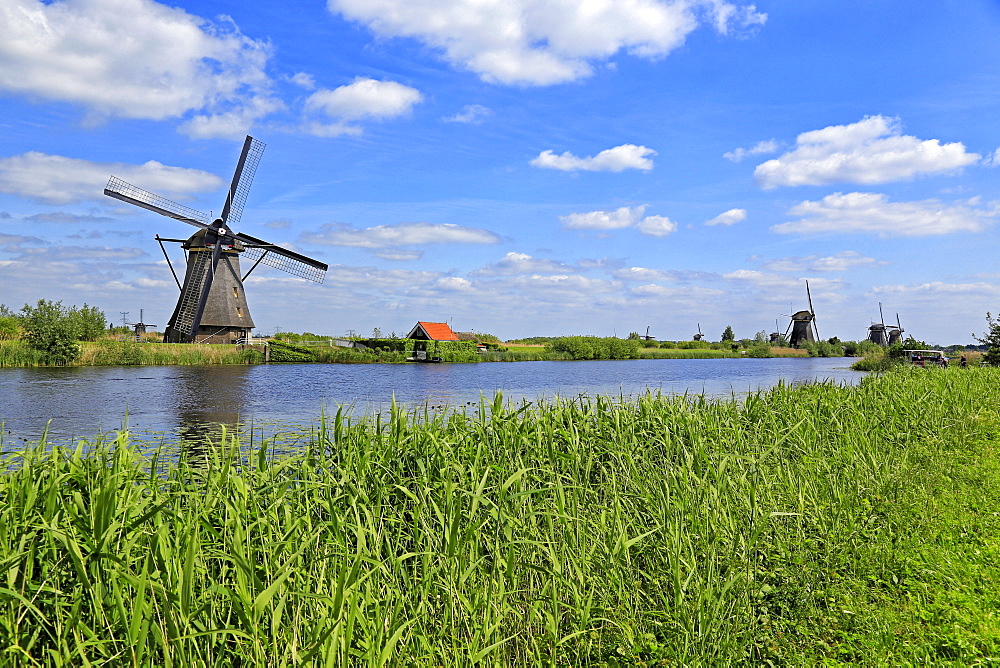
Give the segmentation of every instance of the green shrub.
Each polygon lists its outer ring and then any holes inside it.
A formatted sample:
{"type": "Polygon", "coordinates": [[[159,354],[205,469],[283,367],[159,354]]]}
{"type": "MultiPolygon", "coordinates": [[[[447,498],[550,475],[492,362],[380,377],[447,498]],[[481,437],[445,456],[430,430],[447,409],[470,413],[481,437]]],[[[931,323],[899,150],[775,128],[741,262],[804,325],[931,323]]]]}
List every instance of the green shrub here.
{"type": "Polygon", "coordinates": [[[641,341],[633,339],[620,339],[612,337],[572,336],[555,339],[547,345],[547,349],[556,352],[566,353],[574,360],[626,359],[638,359],[641,341]]]}
{"type": "Polygon", "coordinates": [[[60,301],[53,302],[41,298],[34,307],[26,305],[22,308],[22,325],[26,331],[25,339],[30,347],[40,352],[42,363],[64,365],[79,357],[82,351],[78,342],[79,334],[79,323],[70,317],[60,301]]]}

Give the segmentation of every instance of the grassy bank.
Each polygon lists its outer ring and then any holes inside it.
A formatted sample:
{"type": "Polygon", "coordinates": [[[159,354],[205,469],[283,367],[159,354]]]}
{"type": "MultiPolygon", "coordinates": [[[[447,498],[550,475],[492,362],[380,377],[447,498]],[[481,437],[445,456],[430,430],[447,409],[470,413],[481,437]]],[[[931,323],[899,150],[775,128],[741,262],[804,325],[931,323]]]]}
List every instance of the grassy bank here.
{"type": "Polygon", "coordinates": [[[125,434],[102,445],[10,456],[0,483],[0,635],[5,661],[18,664],[205,665],[505,665],[842,664],[977,663],[1000,655],[1000,568],[999,369],[895,371],[851,389],[827,385],[777,388],[739,403],[648,397],[627,404],[598,399],[440,416],[394,414],[375,423],[352,423],[337,415],[318,425],[308,450],[296,458],[269,461],[266,448],[236,456],[237,442],[219,443],[214,462],[188,462],[157,478],[125,434]]]}
{"type": "MultiPolygon", "coordinates": [[[[67,366],[119,366],[142,365],[190,365],[247,364],[263,362],[263,353],[250,347],[219,345],[187,344],[171,344],[104,339],[91,342],[79,342],[83,353],[67,366]]],[[[22,340],[0,341],[0,367],[13,367],[36,366],[41,365],[42,353],[32,349],[22,340]]]]}

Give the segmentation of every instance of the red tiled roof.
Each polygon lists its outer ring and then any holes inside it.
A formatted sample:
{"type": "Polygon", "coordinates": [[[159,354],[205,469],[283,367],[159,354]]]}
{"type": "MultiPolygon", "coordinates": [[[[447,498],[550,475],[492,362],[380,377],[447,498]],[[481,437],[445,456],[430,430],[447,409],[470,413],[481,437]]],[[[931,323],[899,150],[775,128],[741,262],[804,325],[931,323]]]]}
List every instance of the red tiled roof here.
{"type": "Polygon", "coordinates": [[[421,327],[431,340],[446,341],[458,341],[459,337],[454,332],[447,323],[426,322],[418,321],[418,325],[421,327]]]}

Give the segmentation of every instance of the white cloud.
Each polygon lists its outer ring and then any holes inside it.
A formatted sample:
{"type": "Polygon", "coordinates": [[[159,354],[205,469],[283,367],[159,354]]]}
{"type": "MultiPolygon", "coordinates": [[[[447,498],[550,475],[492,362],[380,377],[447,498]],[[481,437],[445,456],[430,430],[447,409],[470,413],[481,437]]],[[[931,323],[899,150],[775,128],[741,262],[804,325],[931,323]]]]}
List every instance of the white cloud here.
{"type": "Polygon", "coordinates": [[[611,274],[616,278],[625,280],[651,282],[670,281],[676,280],[675,276],[667,272],[661,270],[639,267],[630,267],[616,270],[611,274]]]}
{"type": "Polygon", "coordinates": [[[405,246],[420,244],[453,243],[492,244],[501,241],[499,236],[485,229],[460,226],[453,224],[437,224],[419,222],[394,225],[385,225],[360,229],[342,224],[328,224],[321,227],[319,231],[301,235],[304,243],[367,248],[381,248],[405,246]]]}
{"type": "Polygon", "coordinates": [[[5,28],[0,44],[0,90],[82,105],[94,115],[161,120],[178,117],[195,110],[213,114],[225,110],[254,114],[275,107],[268,99],[271,82],[263,71],[271,52],[268,43],[247,39],[225,16],[216,23],[149,0],[67,0],[46,3],[37,0],[9,0],[0,7],[0,24],[5,28]]]}
{"type": "Polygon", "coordinates": [[[776,152],[779,147],[778,143],[773,139],[759,142],[749,149],[737,148],[730,152],[724,153],[723,157],[733,162],[739,162],[749,156],[767,154],[776,152]]]}
{"type": "Polygon", "coordinates": [[[141,165],[122,163],[103,163],[32,152],[0,160],[0,192],[47,203],[66,204],[89,200],[108,200],[103,194],[103,189],[112,174],[146,190],[182,199],[191,193],[212,191],[224,187],[224,182],[218,177],[205,171],[167,166],[153,160],[141,165]]]}
{"type": "Polygon", "coordinates": [[[583,213],[573,213],[560,217],[563,226],[570,229],[599,230],[620,229],[634,226],[642,217],[646,207],[644,205],[636,207],[621,207],[612,211],[602,210],[583,213]]]}
{"type": "Polygon", "coordinates": [[[442,277],[435,282],[432,287],[448,292],[468,292],[473,290],[473,285],[469,280],[459,277],[442,277]]]}
{"type": "Polygon", "coordinates": [[[422,94],[414,88],[392,81],[383,81],[359,76],[350,84],[333,89],[320,89],[308,97],[304,105],[305,111],[310,114],[322,115],[333,121],[332,123],[313,121],[305,124],[303,129],[319,136],[336,136],[344,134],[360,134],[361,128],[350,123],[366,119],[383,120],[404,115],[410,112],[414,106],[422,100],[422,94]]]}
{"type": "Polygon", "coordinates": [[[299,72],[291,76],[289,80],[297,85],[308,90],[313,90],[316,86],[315,80],[313,76],[303,72],[299,72]]]}
{"type": "Polygon", "coordinates": [[[535,167],[565,171],[575,171],[579,170],[620,172],[627,169],[636,169],[647,171],[653,169],[653,162],[648,156],[656,155],[656,151],[647,147],[630,144],[626,144],[604,150],[592,157],[580,158],[569,152],[565,152],[560,155],[556,155],[550,150],[545,150],[529,163],[535,167]]]}
{"type": "Polygon", "coordinates": [[[412,261],[421,259],[425,253],[420,250],[407,250],[390,248],[374,252],[377,257],[393,261],[412,261]]]}
{"type": "Polygon", "coordinates": [[[604,210],[581,213],[574,213],[559,217],[563,225],[567,229],[596,230],[609,230],[633,227],[643,234],[660,237],[668,235],[677,229],[677,224],[669,218],[662,216],[644,216],[646,205],[632,207],[621,207],[612,211],[604,210]]]}
{"type": "Polygon", "coordinates": [[[455,115],[442,119],[447,122],[453,122],[474,124],[478,124],[482,122],[487,118],[493,115],[493,111],[487,107],[477,104],[466,105],[455,115]]]}
{"type": "Polygon", "coordinates": [[[726,211],[711,219],[705,222],[705,225],[712,226],[722,225],[729,226],[745,220],[748,212],[744,209],[735,208],[726,211]]]}
{"type": "Polygon", "coordinates": [[[13,259],[18,260],[35,261],[41,259],[47,262],[62,261],[111,260],[125,260],[136,259],[148,255],[141,249],[122,246],[112,247],[55,246],[50,247],[22,249],[21,254],[13,259]]]}
{"type": "Polygon", "coordinates": [[[440,51],[449,62],[479,74],[484,80],[506,84],[547,85],[583,78],[592,72],[592,61],[603,61],[623,50],[634,56],[650,59],[663,57],[684,43],[686,37],[698,27],[702,17],[723,35],[757,27],[767,18],[753,6],[720,0],[507,0],[487,2],[477,0],[327,0],[329,10],[366,25],[376,34],[386,37],[413,37],[440,51]]]}
{"type": "Polygon", "coordinates": [[[976,162],[981,156],[966,151],[962,142],[941,144],[939,140],[923,140],[903,134],[898,120],[881,116],[871,116],[853,124],[829,127],[799,134],[793,151],[758,165],[754,173],[758,184],[766,190],[781,186],[821,185],[841,182],[871,184],[910,179],[918,175],[952,171],[976,162]]]}
{"type": "Polygon", "coordinates": [[[858,267],[887,265],[888,262],[869,257],[855,251],[843,251],[830,256],[820,257],[816,255],[799,258],[782,258],[764,262],[763,267],[772,271],[794,272],[813,271],[844,271],[858,267]]]}
{"type": "Polygon", "coordinates": [[[666,236],[677,230],[677,224],[666,216],[647,216],[638,221],[636,225],[636,229],[643,234],[651,236],[662,237],[666,236]]]}
{"type": "Polygon", "coordinates": [[[800,219],[772,226],[771,230],[778,233],[864,233],[875,234],[881,237],[942,235],[957,232],[980,232],[1000,215],[1000,209],[995,204],[990,208],[979,208],[977,198],[947,205],[936,199],[908,202],[889,202],[885,194],[855,192],[846,194],[834,193],[818,201],[804,201],[790,208],[788,213],[800,219]]]}
{"type": "Polygon", "coordinates": [[[997,148],[992,154],[987,156],[983,161],[983,165],[990,167],[1000,167],[1000,148],[997,148]]]}
{"type": "Polygon", "coordinates": [[[575,271],[564,263],[542,258],[536,258],[524,253],[508,252],[505,256],[496,262],[487,265],[470,273],[470,276],[507,276],[527,274],[562,274],[575,271]]]}

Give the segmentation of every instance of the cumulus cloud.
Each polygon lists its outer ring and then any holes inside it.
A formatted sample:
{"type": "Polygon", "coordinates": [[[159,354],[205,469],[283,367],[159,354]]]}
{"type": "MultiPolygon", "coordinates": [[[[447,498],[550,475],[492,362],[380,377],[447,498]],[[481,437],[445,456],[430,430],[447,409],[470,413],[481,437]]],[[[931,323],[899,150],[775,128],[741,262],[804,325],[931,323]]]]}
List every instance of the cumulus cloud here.
{"type": "Polygon", "coordinates": [[[749,149],[741,148],[737,148],[730,152],[724,153],[723,157],[733,162],[740,162],[750,156],[773,153],[777,151],[779,147],[778,143],[774,139],[759,142],[749,149]]]}
{"type": "Polygon", "coordinates": [[[664,216],[647,216],[638,221],[635,226],[640,233],[651,236],[662,237],[668,235],[677,230],[677,224],[669,218],[664,216]]]}
{"type": "Polygon", "coordinates": [[[821,185],[841,182],[871,184],[910,179],[916,176],[955,170],[979,161],[980,155],[966,152],[965,146],[958,142],[943,144],[938,140],[923,140],[903,134],[899,120],[882,116],[870,116],[854,124],[834,126],[799,134],[794,150],[757,166],[754,173],[757,183],[766,190],[782,186],[821,185]]]}
{"type": "Polygon", "coordinates": [[[457,243],[490,244],[501,242],[501,237],[487,230],[450,224],[437,224],[418,222],[393,225],[385,225],[360,229],[344,224],[326,224],[316,232],[302,234],[303,243],[366,248],[373,249],[425,244],[457,243]]]}
{"type": "Polygon", "coordinates": [[[1000,167],[1000,147],[990,155],[984,158],[983,165],[990,167],[1000,167]]]}
{"type": "Polygon", "coordinates": [[[22,249],[21,255],[12,259],[31,261],[40,258],[48,262],[56,261],[103,260],[127,260],[140,258],[146,255],[145,251],[138,248],[120,247],[53,246],[53,247],[22,249]]]}
{"type": "Polygon", "coordinates": [[[668,235],[677,229],[676,223],[667,217],[661,216],[644,216],[646,205],[632,207],[621,207],[613,211],[603,210],[581,213],[573,213],[560,217],[563,226],[568,229],[591,230],[608,230],[628,228],[633,227],[643,234],[660,237],[668,235]]]}
{"type": "Polygon", "coordinates": [[[987,208],[981,207],[977,198],[947,205],[936,199],[907,202],[890,202],[885,194],[855,192],[846,194],[834,193],[818,201],[804,201],[790,208],[788,213],[800,219],[772,226],[772,231],[779,233],[868,233],[883,237],[943,235],[958,232],[980,232],[1000,215],[1000,208],[995,204],[987,208]]]}
{"type": "Polygon", "coordinates": [[[735,208],[726,211],[711,219],[705,222],[705,225],[712,226],[716,226],[720,225],[729,226],[745,220],[748,212],[744,209],[735,208]]]}
{"type": "Polygon", "coordinates": [[[550,85],[590,76],[593,62],[606,60],[622,50],[640,58],[653,59],[665,56],[684,43],[686,37],[704,22],[723,35],[745,33],[764,23],[766,15],[756,11],[754,5],[724,0],[630,0],[621,3],[610,0],[508,0],[485,3],[479,0],[327,0],[330,11],[364,24],[381,37],[412,37],[441,52],[451,64],[476,72],[486,81],[505,84],[550,85]]]}
{"type": "Polygon", "coordinates": [[[421,259],[425,253],[420,250],[410,250],[389,248],[373,252],[378,257],[393,261],[412,261],[421,259]]]}
{"type": "Polygon", "coordinates": [[[557,274],[574,273],[573,269],[564,263],[542,258],[536,258],[524,253],[508,252],[505,256],[496,262],[487,265],[470,273],[469,276],[508,276],[526,274],[557,274]]]}
{"type": "Polygon", "coordinates": [[[159,120],[180,117],[189,112],[202,112],[210,116],[225,110],[249,115],[249,119],[276,106],[269,93],[271,83],[264,70],[271,53],[269,44],[244,37],[230,19],[223,17],[215,23],[150,0],[63,0],[55,3],[36,0],[11,0],[0,6],[0,23],[5,29],[0,45],[0,90],[81,105],[93,115],[159,120]]]}
{"type": "Polygon", "coordinates": [[[350,123],[368,119],[383,120],[407,114],[423,99],[421,93],[414,88],[392,81],[377,80],[365,77],[358,77],[350,84],[333,89],[320,89],[308,97],[304,105],[305,111],[309,114],[324,116],[333,122],[310,121],[304,128],[311,133],[322,136],[336,136],[344,134],[361,134],[361,128],[350,123]]]}
{"type": "Polygon", "coordinates": [[[649,172],[653,167],[653,162],[648,156],[656,155],[656,151],[647,147],[630,144],[625,144],[609,149],[603,150],[595,156],[582,158],[576,156],[569,152],[565,152],[560,155],[556,155],[550,150],[545,150],[529,163],[535,167],[565,171],[602,171],[619,172],[629,169],[637,169],[649,172]]]}
{"type": "Polygon", "coordinates": [[[31,152],[0,160],[0,192],[42,202],[57,204],[69,204],[87,200],[107,200],[102,191],[112,174],[144,189],[182,199],[193,193],[214,191],[226,185],[218,176],[200,170],[172,167],[153,161],[138,165],[123,163],[101,163],[36,152],[31,152]]]}
{"type": "Polygon", "coordinates": [[[660,270],[640,267],[631,267],[615,270],[612,274],[615,278],[632,281],[653,282],[673,281],[677,279],[673,273],[660,270]]]}
{"type": "Polygon", "coordinates": [[[456,115],[442,119],[447,122],[454,122],[472,124],[477,124],[481,123],[487,118],[493,115],[493,111],[487,107],[477,104],[465,105],[456,115]]]}
{"type": "Polygon", "coordinates": [[[843,251],[833,255],[820,257],[815,255],[798,258],[790,257],[771,260],[764,263],[763,267],[772,271],[794,272],[811,271],[831,272],[836,271],[844,271],[858,267],[887,265],[888,262],[869,257],[855,251],[843,251]]]}

